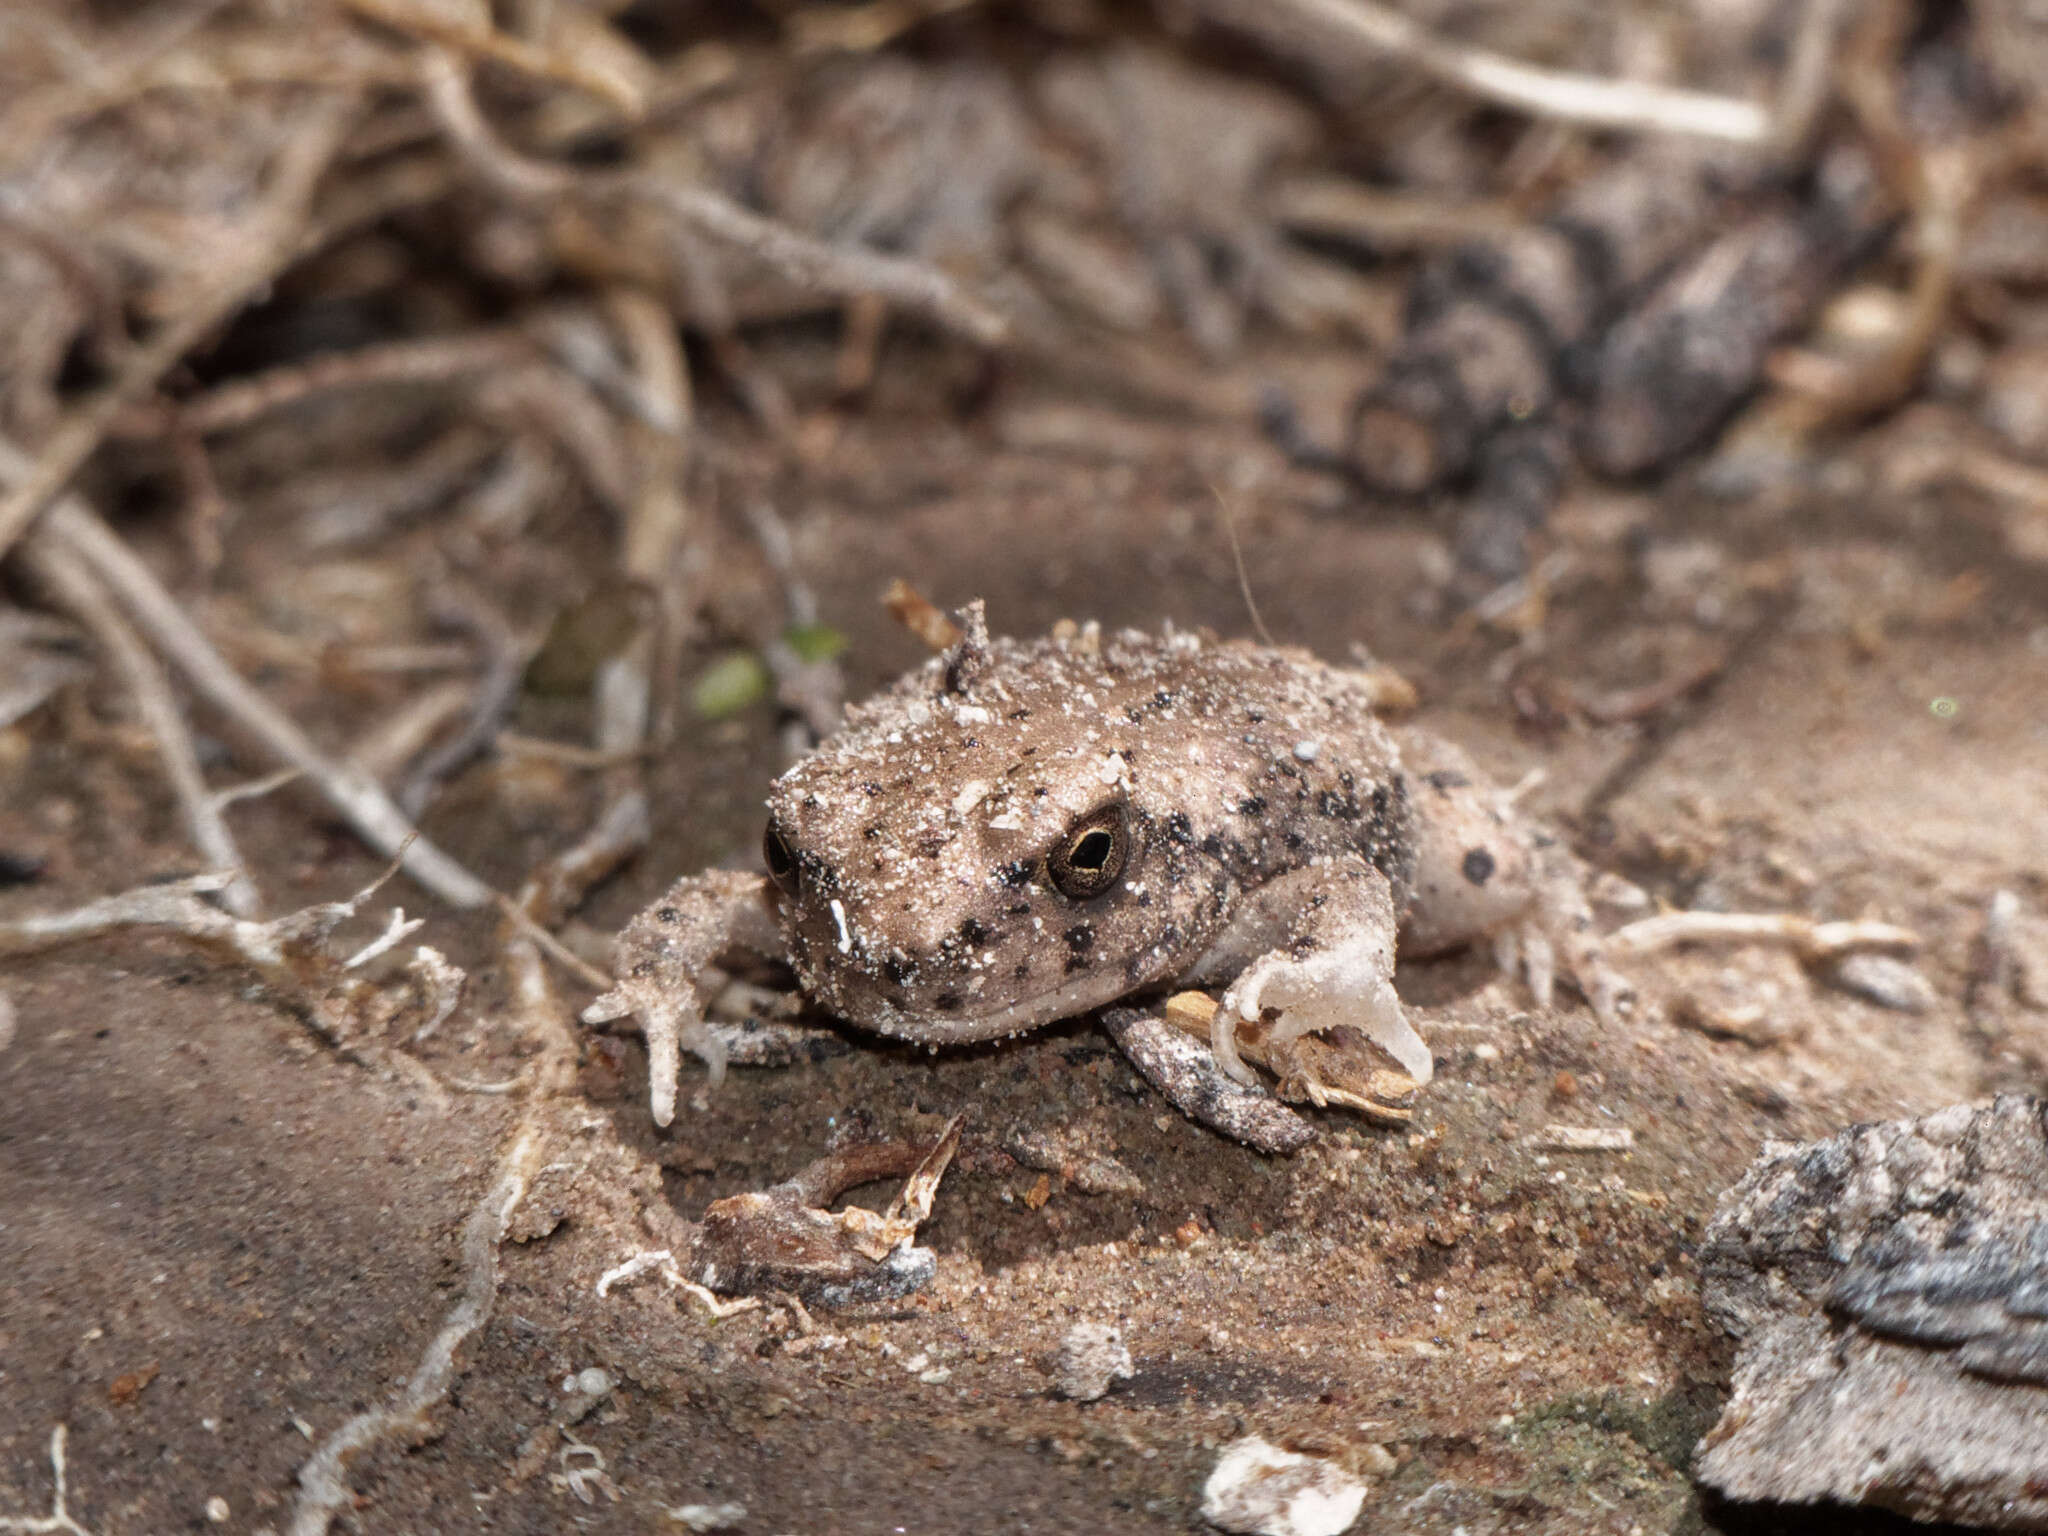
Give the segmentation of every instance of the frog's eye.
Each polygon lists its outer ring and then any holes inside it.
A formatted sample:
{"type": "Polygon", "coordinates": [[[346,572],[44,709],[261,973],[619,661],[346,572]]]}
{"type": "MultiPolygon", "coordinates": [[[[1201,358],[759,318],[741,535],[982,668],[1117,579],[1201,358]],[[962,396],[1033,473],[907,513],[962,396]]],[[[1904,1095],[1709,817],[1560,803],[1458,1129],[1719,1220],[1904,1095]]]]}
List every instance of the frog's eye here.
{"type": "Polygon", "coordinates": [[[769,875],[779,889],[792,898],[798,894],[798,864],[791,848],[775,823],[771,819],[765,830],[763,842],[763,856],[769,875]]]}
{"type": "Polygon", "coordinates": [[[1126,810],[1120,801],[1100,808],[1079,819],[1064,833],[1047,855],[1047,868],[1052,883],[1061,894],[1073,900],[1086,900],[1102,894],[1118,879],[1124,867],[1129,849],[1126,810]]]}

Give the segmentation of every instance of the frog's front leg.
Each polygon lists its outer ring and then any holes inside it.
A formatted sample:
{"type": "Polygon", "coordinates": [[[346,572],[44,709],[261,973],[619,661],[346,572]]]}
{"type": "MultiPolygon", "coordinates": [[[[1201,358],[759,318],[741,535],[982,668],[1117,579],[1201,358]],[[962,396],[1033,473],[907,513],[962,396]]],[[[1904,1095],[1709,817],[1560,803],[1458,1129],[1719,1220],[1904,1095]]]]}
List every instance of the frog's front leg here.
{"type": "Polygon", "coordinates": [[[1212,1022],[1212,1043],[1219,1065],[1240,1083],[1257,1081],[1235,1049],[1238,1023],[1259,1019],[1265,1010],[1279,1011],[1269,1042],[1276,1051],[1305,1035],[1348,1024],[1386,1051],[1419,1086],[1433,1078],[1432,1053],[1407,1020],[1392,983],[1398,922],[1392,890],[1386,875],[1360,854],[1327,858],[1272,880],[1243,897],[1224,934],[1195,967],[1191,981],[1232,978],[1212,1022]]]}
{"type": "Polygon", "coordinates": [[[640,913],[621,931],[614,948],[615,985],[584,1009],[582,1021],[595,1024],[635,1015],[648,1044],[652,1118],[666,1127],[674,1118],[681,1049],[686,1047],[705,1061],[713,1086],[723,1079],[725,1047],[705,1024],[704,972],[722,953],[745,952],[771,959],[782,958],[783,945],[770,884],[762,875],[715,871],[680,879],[657,902],[640,913]]]}
{"type": "Polygon", "coordinates": [[[1413,731],[1400,739],[1414,817],[1411,901],[1400,938],[1404,955],[1430,955],[1490,939],[1503,970],[1524,975],[1538,1003],[1547,1007],[1559,972],[1579,988],[1603,1023],[1616,1023],[1632,989],[1607,963],[1585,893],[1585,870],[1566,846],[1514,813],[1508,796],[1483,775],[1457,746],[1413,731]]]}

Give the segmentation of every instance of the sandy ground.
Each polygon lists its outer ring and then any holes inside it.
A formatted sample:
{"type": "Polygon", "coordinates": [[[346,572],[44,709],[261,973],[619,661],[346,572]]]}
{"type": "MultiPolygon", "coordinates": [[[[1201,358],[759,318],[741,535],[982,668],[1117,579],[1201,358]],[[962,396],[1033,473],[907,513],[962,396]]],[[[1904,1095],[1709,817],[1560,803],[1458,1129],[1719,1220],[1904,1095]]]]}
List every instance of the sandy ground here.
{"type": "MultiPolygon", "coordinates": [[[[1408,1128],[1323,1116],[1324,1140],[1293,1160],[1265,1160],[1181,1120],[1085,1022],[998,1047],[927,1055],[858,1038],[811,1064],[735,1075],[708,1097],[693,1063],[672,1133],[652,1128],[638,1040],[589,1045],[575,1092],[541,1116],[545,1144],[501,1255],[499,1293],[430,1429],[354,1458],[341,1531],[684,1531],[672,1508],[737,1503],[743,1532],[1187,1531],[1219,1445],[1252,1431],[1374,1472],[1363,1529],[1425,1533],[1814,1530],[1806,1513],[1702,1508],[1684,1467],[1725,1390],[1729,1350],[1700,1317],[1691,1249],[1715,1200],[1767,1138],[1803,1138],[2039,1079],[2048,1018],[2009,1002],[1965,1015],[1970,946],[1994,889],[2048,898],[2048,612],[2030,575],[1937,505],[1894,508],[1856,486],[1747,506],[1584,492],[1557,520],[1572,566],[1557,582],[1539,653],[1415,610],[1442,541],[1416,513],[1347,514],[1328,488],[1284,470],[1248,431],[1063,415],[1058,398],[1018,384],[968,426],[876,405],[785,507],[827,620],[846,631],[855,695],[918,658],[875,599],[899,575],[948,606],[982,595],[996,627],[1029,632],[1062,617],[1249,630],[1210,484],[1231,488],[1253,589],[1276,636],[1340,659],[1359,641],[1418,683],[1422,721],[1459,739],[1508,782],[1541,768],[1532,797],[1593,859],[1675,905],[1886,919],[1920,931],[1931,1011],[1888,1012],[1756,950],[1637,961],[1643,1016],[1608,1033],[1572,997],[1543,1012],[1475,956],[1404,969],[1401,987],[1440,1067],[1408,1128]],[[667,1245],[709,1200],[783,1179],[845,1135],[926,1138],[957,1112],[968,1130],[925,1232],[939,1275],[905,1303],[796,1319],[783,1307],[718,1319],[650,1276],[596,1296],[595,1280],[634,1252],[667,1245]],[[1527,703],[1558,683],[1591,694],[1656,682],[1703,646],[1728,649],[1715,685],[1652,723],[1549,726],[1527,703]],[[1050,1363],[1063,1333],[1084,1319],[1122,1327],[1138,1373],[1094,1405],[1055,1397],[1050,1363]],[[1004,1152],[1019,1127],[1119,1160],[1142,1193],[1085,1195],[1004,1152]],[[1671,1018],[1679,994],[1763,1003],[1771,1044],[1710,1037],[1671,1018]],[[1629,1151],[1548,1151],[1550,1126],[1627,1128],[1629,1151]],[[564,1379],[594,1366],[617,1390],[571,1425],[564,1379]]],[[[69,1513],[91,1533],[284,1530],[312,1444],[397,1389],[462,1295],[462,1228],[488,1185],[519,1106],[336,1056],[236,968],[139,935],[5,966],[18,1029],[0,1055],[0,1516],[49,1513],[51,1429],[68,1426],[69,1513]]],[[[22,733],[0,780],[0,846],[51,858],[44,879],[0,894],[0,916],[60,907],[191,865],[144,753],[46,728],[22,733]]],[[[655,843],[582,914],[610,930],[677,874],[754,848],[776,722],[761,708],[691,730],[656,770],[655,843]]],[[[482,767],[447,795],[429,830],[504,888],[586,824],[594,790],[569,772],[513,801],[482,767]]],[[[308,802],[286,794],[236,813],[277,905],[344,894],[376,866],[308,802]]],[[[504,1080],[526,1048],[481,1011],[418,1050],[442,1081],[504,1080]]],[[[396,891],[490,998],[489,924],[396,891]]],[[[577,730],[530,700],[520,728],[577,730]]]]}

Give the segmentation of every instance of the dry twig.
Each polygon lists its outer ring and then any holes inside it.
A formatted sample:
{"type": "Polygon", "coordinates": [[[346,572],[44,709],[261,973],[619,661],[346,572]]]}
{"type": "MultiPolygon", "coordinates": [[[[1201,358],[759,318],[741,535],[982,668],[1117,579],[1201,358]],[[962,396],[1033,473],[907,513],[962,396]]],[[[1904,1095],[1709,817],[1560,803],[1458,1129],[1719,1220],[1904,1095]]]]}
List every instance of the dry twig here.
{"type": "Polygon", "coordinates": [[[262,900],[221,812],[221,803],[207,789],[192,740],[163,669],[117,612],[102,585],[71,548],[58,539],[32,538],[26,551],[31,566],[95,638],[124,681],[143,722],[155,740],[168,779],[195,848],[209,866],[231,872],[219,894],[222,903],[235,917],[256,917],[262,900]]]}
{"type": "Polygon", "coordinates": [[[1198,0],[1198,8],[1227,23],[1266,37],[1285,23],[1287,12],[1339,46],[1348,44],[1400,59],[1439,80],[1488,101],[1539,116],[1591,127],[1629,129],[1688,135],[1758,146],[1773,139],[1772,112],[1757,103],[1730,97],[1543,68],[1443,39],[1406,15],[1367,0],[1286,0],[1284,7],[1270,7],[1262,0],[1198,0]]]}
{"type": "Polygon", "coordinates": [[[249,248],[209,285],[207,291],[127,358],[114,380],[69,413],[42,446],[30,471],[9,472],[18,482],[0,501],[0,559],[9,551],[103,442],[121,414],[162,379],[200,339],[274,281],[302,252],[308,209],[316,184],[341,145],[355,105],[351,98],[332,98],[311,111],[281,152],[268,206],[255,219],[249,248]]]}
{"type": "Polygon", "coordinates": [[[1684,910],[1639,920],[1614,932],[1607,941],[1610,953],[1641,956],[1686,943],[1766,943],[1791,947],[1810,963],[1826,963],[1860,949],[1914,949],[1922,942],[1917,932],[1897,926],[1869,921],[1816,922],[1793,914],[1740,914],[1684,910]]]}
{"type": "MultiPolygon", "coordinates": [[[[161,653],[175,661],[198,691],[284,763],[304,774],[379,853],[400,858],[408,872],[431,892],[458,907],[479,906],[491,898],[490,888],[419,834],[380,786],[353,767],[327,757],[298,725],[233,670],[144,563],[77,496],[66,496],[51,507],[39,534],[74,557],[118,601],[161,653]]],[[[0,480],[29,473],[24,455],[0,438],[0,480]]]]}
{"type": "Polygon", "coordinates": [[[426,100],[450,138],[475,168],[503,193],[526,201],[549,202],[568,197],[629,199],[659,208],[690,229],[741,250],[788,279],[811,290],[843,298],[873,293],[922,314],[984,346],[1000,343],[1008,331],[1005,319],[934,268],[858,247],[829,245],[753,212],[707,188],[641,172],[580,172],[518,154],[496,137],[471,96],[466,63],[445,48],[428,47],[421,50],[421,69],[426,100]]]}

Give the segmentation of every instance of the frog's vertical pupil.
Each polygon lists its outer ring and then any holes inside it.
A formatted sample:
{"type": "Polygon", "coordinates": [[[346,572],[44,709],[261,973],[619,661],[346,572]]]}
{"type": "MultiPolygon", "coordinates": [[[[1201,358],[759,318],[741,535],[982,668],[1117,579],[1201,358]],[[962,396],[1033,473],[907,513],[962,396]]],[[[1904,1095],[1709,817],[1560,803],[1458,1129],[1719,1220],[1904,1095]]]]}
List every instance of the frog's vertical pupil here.
{"type": "Polygon", "coordinates": [[[780,889],[792,897],[796,895],[797,879],[797,862],[787,842],[772,820],[766,827],[763,842],[764,861],[771,878],[780,889]]]}
{"type": "Polygon", "coordinates": [[[1114,838],[1105,829],[1090,829],[1074,842],[1068,856],[1068,864],[1076,870],[1099,873],[1107,863],[1114,845],[1114,838]]]}
{"type": "Polygon", "coordinates": [[[1071,900],[1089,900],[1108,890],[1122,873],[1128,854],[1128,831],[1125,808],[1121,803],[1112,803],[1090,813],[1071,826],[1046,857],[1046,869],[1056,890],[1071,900]]]}

